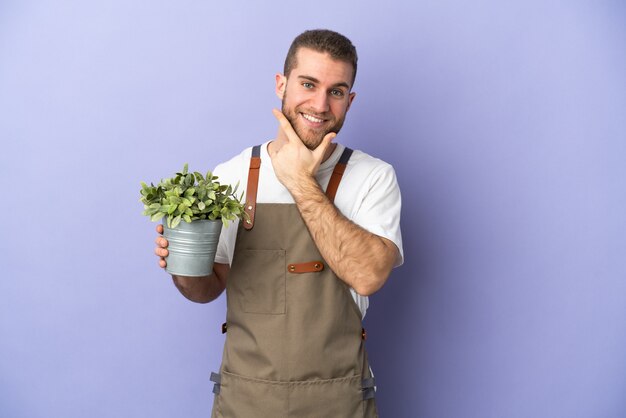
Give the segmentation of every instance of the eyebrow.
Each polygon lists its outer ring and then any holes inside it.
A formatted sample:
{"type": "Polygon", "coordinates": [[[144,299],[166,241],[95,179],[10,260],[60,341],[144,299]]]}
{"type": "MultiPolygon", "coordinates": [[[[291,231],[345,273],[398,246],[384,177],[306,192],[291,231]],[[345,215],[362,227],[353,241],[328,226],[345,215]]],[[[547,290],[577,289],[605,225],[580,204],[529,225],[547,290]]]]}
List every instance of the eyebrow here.
{"type": "MultiPolygon", "coordinates": [[[[321,82],[317,79],[313,77],[305,75],[299,75],[298,78],[310,81],[317,83],[321,82]]],[[[345,82],[340,82],[335,84],[331,87],[344,87],[349,90],[350,88],[349,84],[345,82]]]]}

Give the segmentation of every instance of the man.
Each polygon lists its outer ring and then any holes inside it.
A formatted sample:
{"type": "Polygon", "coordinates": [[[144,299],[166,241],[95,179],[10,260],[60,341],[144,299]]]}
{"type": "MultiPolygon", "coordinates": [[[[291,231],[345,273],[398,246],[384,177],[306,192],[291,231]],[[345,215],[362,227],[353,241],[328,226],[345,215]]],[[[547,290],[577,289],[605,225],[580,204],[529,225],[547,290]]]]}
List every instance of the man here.
{"type": "MultiPolygon", "coordinates": [[[[305,31],[293,41],[285,62],[284,74],[276,74],[276,94],[282,101],[282,112],[274,110],[279,126],[276,139],[249,149],[214,170],[223,183],[247,183],[246,208],[249,218],[238,227],[223,228],[212,276],[202,278],[173,276],[174,283],[183,295],[192,301],[204,303],[212,301],[227,289],[227,321],[222,328],[227,334],[220,374],[213,374],[215,398],[212,417],[377,417],[374,395],[374,383],[364,346],[365,332],[360,325],[371,295],[383,286],[393,267],[402,264],[402,246],[399,226],[400,195],[393,167],[360,151],[354,151],[333,142],[355,97],[352,87],[356,76],[357,58],[355,47],[343,35],[327,30],[305,31]]],[[[160,267],[166,267],[167,241],[159,236],[155,252],[160,258],[160,267]]]]}

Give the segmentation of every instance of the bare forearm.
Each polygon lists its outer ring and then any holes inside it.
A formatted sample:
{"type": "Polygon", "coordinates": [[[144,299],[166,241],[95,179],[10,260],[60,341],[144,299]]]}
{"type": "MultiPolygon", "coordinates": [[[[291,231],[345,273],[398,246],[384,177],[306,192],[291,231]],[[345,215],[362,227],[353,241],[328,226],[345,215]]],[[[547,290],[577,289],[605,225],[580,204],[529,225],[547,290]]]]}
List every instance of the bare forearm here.
{"type": "Polygon", "coordinates": [[[389,275],[397,255],[397,249],[393,243],[367,231],[354,223],[341,214],[325,195],[315,180],[308,178],[299,182],[298,187],[293,189],[292,193],[301,214],[320,252],[332,270],[358,293],[362,295],[371,295],[382,287],[389,275]]]}
{"type": "Polygon", "coordinates": [[[228,272],[228,265],[214,264],[214,271],[211,275],[202,277],[193,277],[172,275],[173,282],[182,295],[193,302],[202,303],[207,303],[216,299],[225,289],[225,277],[228,272]]]}

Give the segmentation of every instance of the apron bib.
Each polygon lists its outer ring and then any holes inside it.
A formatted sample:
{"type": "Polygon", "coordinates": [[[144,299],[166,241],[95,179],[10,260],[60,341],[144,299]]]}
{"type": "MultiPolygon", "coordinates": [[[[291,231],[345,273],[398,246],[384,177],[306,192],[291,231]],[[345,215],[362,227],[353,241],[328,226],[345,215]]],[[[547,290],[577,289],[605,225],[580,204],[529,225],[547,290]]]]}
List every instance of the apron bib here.
{"type": "MultiPolygon", "coordinates": [[[[346,284],[335,275],[322,258],[295,204],[256,204],[256,191],[260,161],[260,146],[253,148],[248,185],[246,209],[251,214],[249,223],[240,222],[233,260],[226,286],[227,304],[227,321],[223,328],[227,333],[220,374],[212,374],[215,396],[212,418],[234,418],[331,417],[344,418],[377,416],[374,398],[374,381],[371,375],[364,345],[365,334],[361,322],[361,313],[346,284]]],[[[351,151],[347,148],[332,174],[327,193],[332,201],[351,151]]]]}

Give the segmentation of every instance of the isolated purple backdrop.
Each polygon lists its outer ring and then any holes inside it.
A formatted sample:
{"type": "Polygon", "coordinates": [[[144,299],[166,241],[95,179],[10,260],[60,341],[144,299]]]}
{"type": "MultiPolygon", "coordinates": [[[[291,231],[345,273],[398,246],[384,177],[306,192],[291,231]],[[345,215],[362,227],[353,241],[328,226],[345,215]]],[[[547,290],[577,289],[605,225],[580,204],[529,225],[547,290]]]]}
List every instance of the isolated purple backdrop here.
{"type": "Polygon", "coordinates": [[[245,147],[275,135],[273,80],[292,38],[306,28],[329,27],[349,35],[360,54],[355,101],[339,140],[385,159],[395,165],[403,193],[403,228],[406,262],[372,300],[366,322],[382,417],[466,418],[626,417],[626,219],[626,11],[623,2],[463,1],[266,3],[181,1],[44,2],[5,0],[0,5],[0,173],[2,177],[0,261],[0,417],[208,417],[212,402],[209,372],[218,368],[223,341],[224,299],[208,305],[191,304],[179,295],[152,255],[154,226],[140,215],[139,181],[163,178],[189,162],[191,169],[207,170],[245,147]]]}

